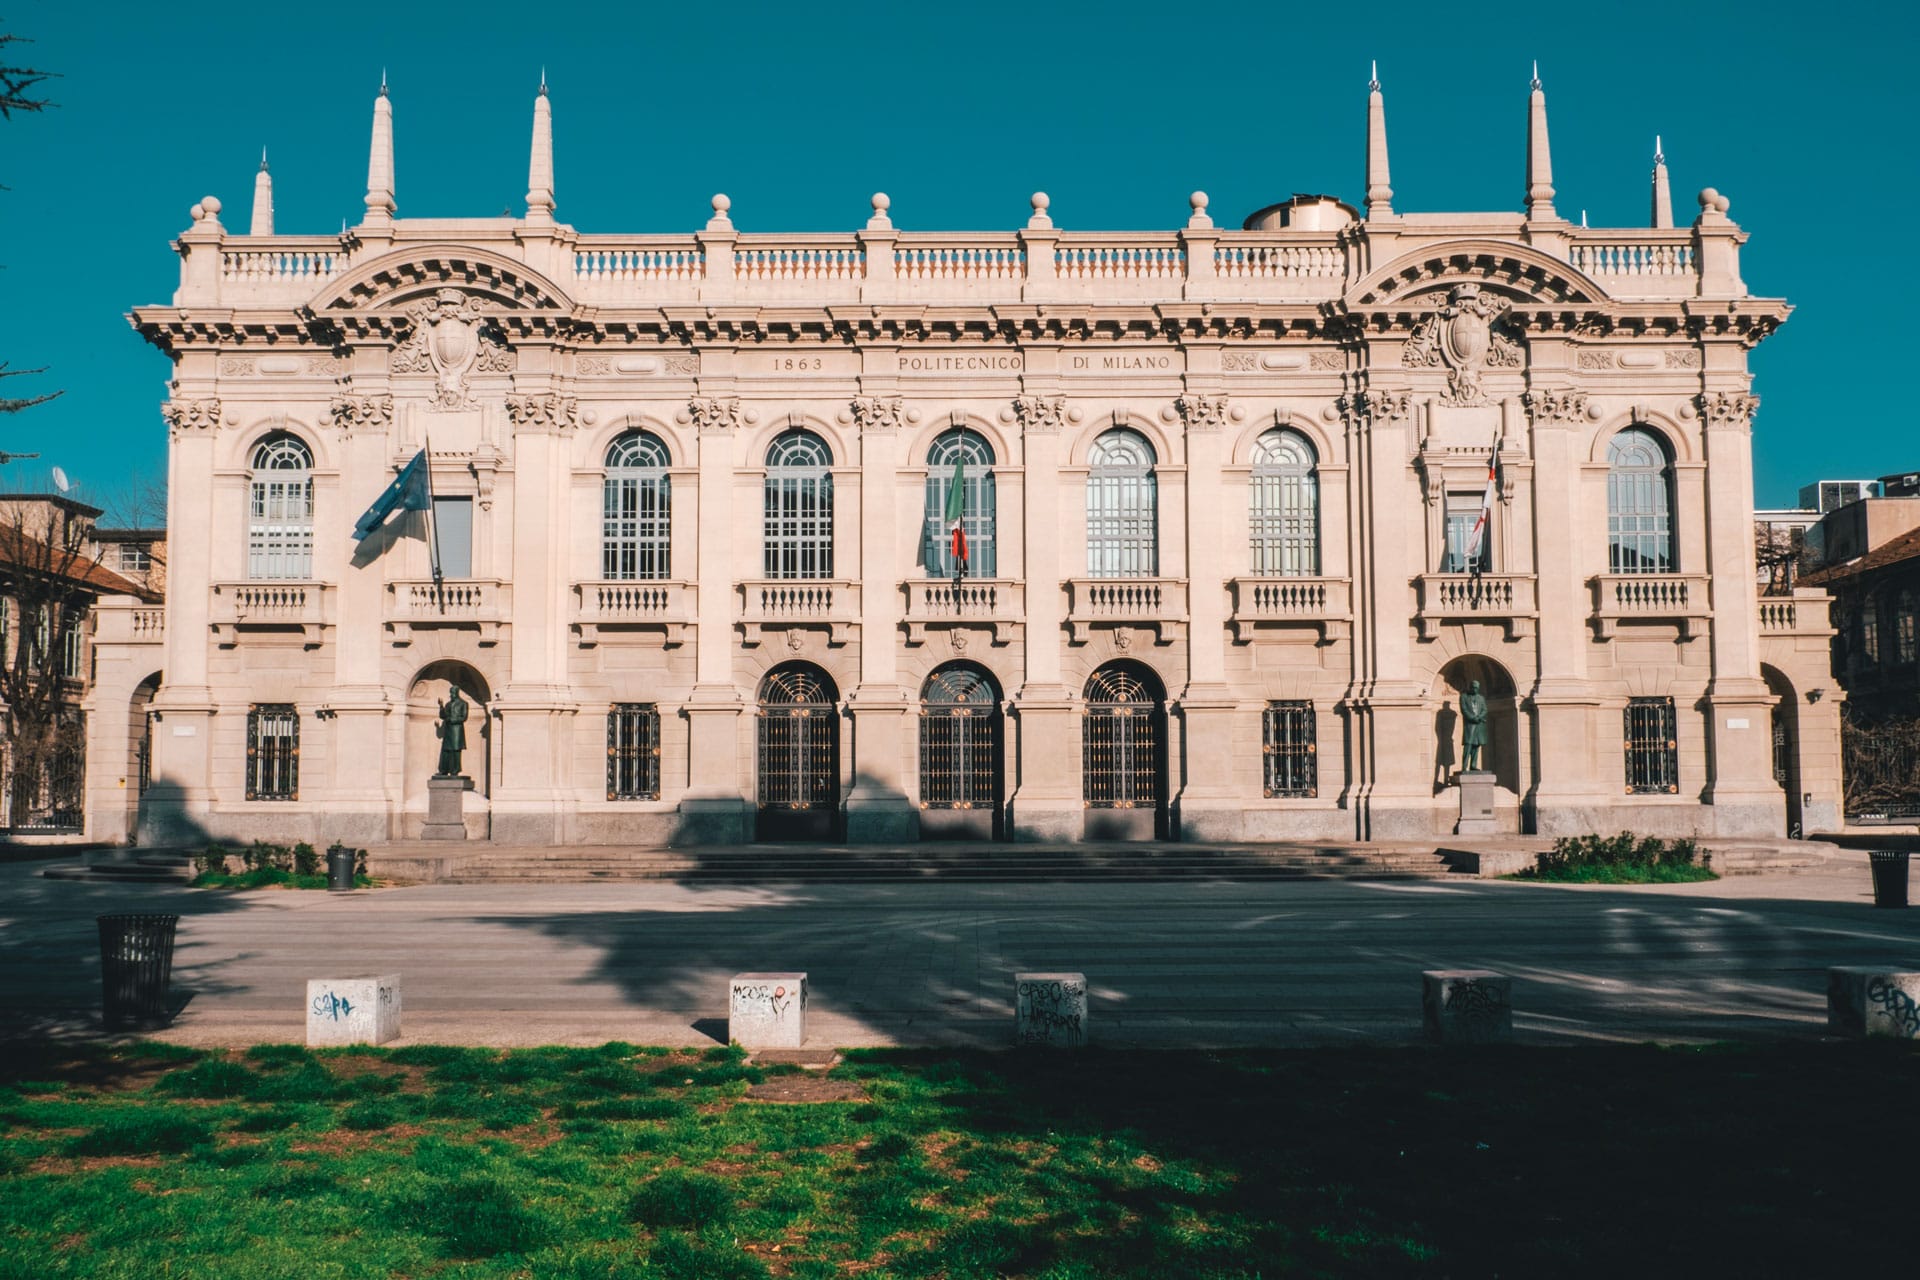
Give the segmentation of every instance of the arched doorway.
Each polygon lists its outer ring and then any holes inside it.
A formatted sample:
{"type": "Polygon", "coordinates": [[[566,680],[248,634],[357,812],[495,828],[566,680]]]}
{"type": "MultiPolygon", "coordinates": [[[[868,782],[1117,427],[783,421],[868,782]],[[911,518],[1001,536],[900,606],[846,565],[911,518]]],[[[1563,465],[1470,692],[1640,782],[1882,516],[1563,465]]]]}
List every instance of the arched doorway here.
{"type": "Polygon", "coordinates": [[[1798,705],[1792,683],[1776,668],[1763,664],[1760,670],[1769,690],[1777,699],[1770,714],[1772,777],[1783,790],[1785,807],[1785,830],[1790,838],[1801,838],[1805,832],[1800,779],[1798,705]]]}
{"type": "Polygon", "coordinates": [[[970,663],[950,663],[933,671],[922,690],[919,762],[920,832],[923,839],[998,839],[1002,804],[1002,726],[999,689],[989,672],[970,663]]]}
{"type": "Polygon", "coordinates": [[[136,686],[129,703],[127,726],[128,730],[128,758],[125,776],[129,779],[131,796],[129,831],[140,831],[140,807],[152,782],[152,745],[153,733],[151,704],[161,682],[161,672],[154,672],[136,686]]]}
{"type": "Polygon", "coordinates": [[[1167,723],[1164,687],[1151,669],[1137,662],[1112,662],[1096,670],[1086,685],[1083,712],[1083,800],[1086,807],[1085,838],[1091,840],[1149,840],[1167,837],[1167,723]]]}
{"type": "Polygon", "coordinates": [[[837,836],[841,794],[839,760],[840,724],[835,683],[821,670],[807,663],[790,663],[772,669],[762,681],[759,698],[756,837],[766,840],[831,840],[837,836]]]}
{"type": "MultiPolygon", "coordinates": [[[[491,794],[492,760],[491,688],[485,677],[471,666],[456,660],[438,660],[420,669],[409,686],[403,753],[403,790],[405,810],[414,822],[423,821],[427,810],[427,781],[438,769],[441,742],[437,731],[440,704],[448,698],[448,685],[456,686],[471,706],[466,723],[466,743],[461,762],[461,773],[472,780],[472,794],[484,801],[491,794]]],[[[418,834],[410,823],[409,836],[418,834]]]]}
{"type": "Polygon", "coordinates": [[[1497,785],[1517,797],[1524,794],[1522,725],[1514,683],[1504,666],[1482,655],[1468,654],[1453,659],[1440,671],[1433,695],[1440,701],[1434,717],[1434,788],[1436,796],[1453,785],[1462,764],[1462,725],[1459,713],[1459,699],[1477,680],[1488,705],[1486,748],[1482,752],[1481,767],[1495,775],[1497,785]]]}

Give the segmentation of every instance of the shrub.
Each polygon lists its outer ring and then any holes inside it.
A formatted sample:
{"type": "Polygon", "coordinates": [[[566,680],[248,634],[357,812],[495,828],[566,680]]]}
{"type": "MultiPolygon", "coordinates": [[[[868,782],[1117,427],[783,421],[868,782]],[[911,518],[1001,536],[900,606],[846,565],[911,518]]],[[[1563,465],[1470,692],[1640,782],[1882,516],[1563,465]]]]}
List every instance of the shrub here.
{"type": "Polygon", "coordinates": [[[300,842],[292,848],[292,870],[295,875],[306,876],[320,874],[322,870],[318,853],[310,843],[300,842]]]}
{"type": "Polygon", "coordinates": [[[1571,881],[1624,882],[1676,881],[1718,878],[1710,869],[1711,852],[1700,849],[1691,838],[1665,839],[1653,836],[1639,837],[1624,830],[1615,836],[1587,835],[1558,838],[1550,851],[1542,853],[1534,870],[1523,873],[1520,878],[1571,881]]]}
{"type": "Polygon", "coordinates": [[[217,843],[210,843],[204,851],[194,857],[194,867],[197,873],[202,875],[215,874],[225,874],[227,869],[228,849],[217,843]]]}

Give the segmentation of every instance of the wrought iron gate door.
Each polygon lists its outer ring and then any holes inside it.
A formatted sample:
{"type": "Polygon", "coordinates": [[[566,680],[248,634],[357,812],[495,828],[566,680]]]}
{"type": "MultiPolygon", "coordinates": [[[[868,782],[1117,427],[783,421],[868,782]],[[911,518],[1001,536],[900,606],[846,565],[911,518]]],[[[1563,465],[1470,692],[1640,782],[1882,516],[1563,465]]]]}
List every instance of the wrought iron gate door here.
{"type": "Polygon", "coordinates": [[[792,669],[771,674],[764,687],[758,729],[758,799],[761,835],[771,838],[826,838],[832,834],[832,819],[839,801],[839,723],[832,688],[814,672],[792,669]]]}
{"type": "Polygon", "coordinates": [[[1102,668],[1089,683],[1083,723],[1083,799],[1089,809],[1140,809],[1158,812],[1163,805],[1164,743],[1164,711],[1157,691],[1125,669],[1102,668]]]}
{"type": "Polygon", "coordinates": [[[1857,721],[1850,715],[1842,719],[1842,734],[1845,820],[1855,823],[1909,822],[1920,816],[1920,719],[1889,719],[1876,722],[1857,721]]]}

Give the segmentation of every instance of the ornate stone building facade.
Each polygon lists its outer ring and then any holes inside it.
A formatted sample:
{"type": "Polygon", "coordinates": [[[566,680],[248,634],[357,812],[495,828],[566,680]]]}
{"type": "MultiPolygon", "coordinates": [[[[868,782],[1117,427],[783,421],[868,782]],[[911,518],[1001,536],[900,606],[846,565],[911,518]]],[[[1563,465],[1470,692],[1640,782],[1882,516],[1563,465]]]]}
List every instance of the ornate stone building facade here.
{"type": "Polygon", "coordinates": [[[436,755],[433,706],[451,681],[481,708],[468,757],[468,830],[497,840],[647,842],[774,836],[1423,840],[1454,829],[1458,692],[1477,679],[1489,696],[1498,822],[1507,830],[1777,833],[1838,799],[1834,705],[1803,698],[1824,676],[1825,597],[1773,618],[1756,599],[1747,354],[1789,310],[1746,289],[1727,200],[1706,189],[1692,226],[1674,227],[1660,160],[1648,228],[1589,231],[1555,212],[1543,93],[1531,88],[1524,213],[1415,214],[1393,208],[1382,98],[1372,86],[1365,208],[1301,196],[1223,229],[1197,192],[1178,231],[1102,235],[1061,229],[1042,194],[1018,231],[959,235],[899,230],[883,195],[853,234],[769,235],[738,231],[725,196],[694,235],[587,235],[555,220],[548,96],[537,98],[525,216],[450,220],[395,218],[390,99],[377,99],[365,220],[337,237],[275,235],[263,172],[251,235],[230,234],[209,196],[179,239],[180,291],[131,320],[177,367],[169,403],[172,556],[164,633],[114,669],[158,675],[151,784],[137,810],[101,776],[95,828],[375,841],[419,832],[436,755]],[[402,465],[429,449],[439,580],[423,515],[403,515],[356,545],[348,530],[402,465]],[[1790,796],[1767,730],[1783,705],[1794,711],[1790,796]],[[946,510],[960,483],[968,572],[955,578],[946,510]]]}

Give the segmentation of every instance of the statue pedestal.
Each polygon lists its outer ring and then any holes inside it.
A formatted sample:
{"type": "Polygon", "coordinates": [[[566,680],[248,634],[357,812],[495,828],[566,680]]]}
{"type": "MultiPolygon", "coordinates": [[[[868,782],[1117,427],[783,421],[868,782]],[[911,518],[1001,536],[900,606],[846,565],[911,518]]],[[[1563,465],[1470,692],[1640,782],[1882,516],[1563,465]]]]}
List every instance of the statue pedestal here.
{"type": "Polygon", "coordinates": [[[428,780],[428,815],[420,837],[427,840],[466,840],[467,834],[463,814],[464,794],[473,787],[471,780],[463,776],[447,776],[435,775],[428,780]]]}
{"type": "Polygon", "coordinates": [[[1490,835],[1499,834],[1495,814],[1496,774],[1486,771],[1463,771],[1457,775],[1460,809],[1455,833],[1461,835],[1490,835]]]}

